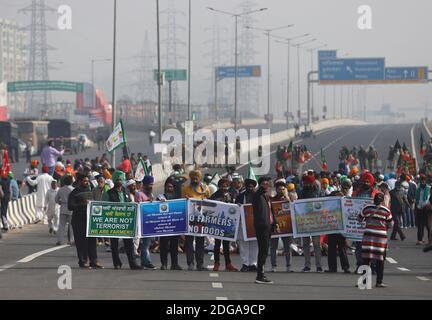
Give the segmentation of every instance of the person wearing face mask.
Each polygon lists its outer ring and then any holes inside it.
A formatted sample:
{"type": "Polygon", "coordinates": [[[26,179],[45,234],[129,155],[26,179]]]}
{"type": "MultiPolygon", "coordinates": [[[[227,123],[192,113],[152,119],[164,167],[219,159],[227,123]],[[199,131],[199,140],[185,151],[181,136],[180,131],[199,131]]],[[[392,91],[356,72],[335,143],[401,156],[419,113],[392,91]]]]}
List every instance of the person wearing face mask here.
{"type": "MultiPolygon", "coordinates": [[[[256,272],[257,269],[258,244],[257,240],[245,241],[243,237],[243,232],[238,232],[238,243],[240,256],[242,263],[242,268],[239,270],[242,272],[256,272]]],[[[236,199],[236,203],[240,205],[247,204],[251,204],[257,183],[255,180],[247,178],[249,179],[245,179],[245,190],[240,193],[236,199]]],[[[242,223],[240,220],[240,226],[242,223]]]]}
{"type": "MultiPolygon", "coordinates": [[[[230,255],[230,241],[225,240],[215,239],[214,250],[214,266],[213,271],[219,271],[220,263],[220,247],[223,242],[223,252],[225,261],[226,271],[238,271],[238,269],[233,266],[231,262],[230,255]]],[[[233,197],[229,191],[231,182],[226,178],[222,178],[218,183],[218,189],[210,198],[210,200],[213,200],[228,203],[233,203],[233,197]]]]}
{"type": "MultiPolygon", "coordinates": [[[[272,238],[270,245],[271,263],[272,265],[271,272],[277,272],[277,250],[279,242],[279,239],[281,239],[283,243],[285,259],[286,261],[286,272],[293,272],[291,269],[291,249],[290,247],[293,241],[291,236],[287,236],[289,237],[272,238]]],[[[276,194],[275,196],[271,198],[271,201],[286,201],[290,200],[289,198],[285,180],[282,179],[275,182],[276,194]]]]}
{"type": "Polygon", "coordinates": [[[71,222],[73,230],[78,259],[79,268],[89,269],[93,268],[98,269],[103,269],[103,266],[99,263],[97,259],[96,238],[91,238],[86,236],[87,210],[88,201],[92,199],[92,196],[89,184],[89,177],[82,174],[78,174],[77,177],[78,186],[69,194],[68,201],[68,210],[72,212],[72,220],[71,222]],[[88,264],[88,260],[90,260],[90,264],[88,264]]]}
{"type": "MultiPolygon", "coordinates": [[[[141,238],[141,264],[142,268],[149,270],[154,270],[157,268],[152,264],[150,252],[150,248],[153,238],[141,238]]],[[[143,189],[144,197],[142,202],[151,202],[156,200],[153,194],[154,180],[154,176],[145,176],[142,182],[143,184],[143,189]]]]}
{"type": "MultiPolygon", "coordinates": [[[[210,192],[208,186],[202,183],[202,175],[201,171],[197,170],[192,170],[189,174],[190,181],[189,184],[183,186],[182,191],[182,198],[191,199],[198,199],[202,200],[210,198],[210,192]]],[[[195,257],[197,265],[197,271],[207,271],[207,269],[204,265],[204,242],[205,238],[203,237],[186,236],[185,244],[188,269],[190,271],[194,270],[194,252],[193,241],[195,240],[196,244],[195,249],[195,257]]]]}
{"type": "MultiPolygon", "coordinates": [[[[178,260],[178,254],[179,236],[170,236],[166,237],[160,237],[160,250],[161,270],[167,270],[168,260],[168,253],[170,254],[171,260],[171,270],[183,270],[183,268],[179,265],[178,260]]],[[[157,199],[160,201],[165,201],[177,199],[175,192],[174,182],[170,177],[165,181],[164,190],[164,194],[158,196],[157,199]]]]}
{"type": "MultiPolygon", "coordinates": [[[[112,178],[115,185],[114,187],[103,194],[103,201],[112,202],[118,202],[120,203],[131,202],[131,199],[125,188],[123,186],[125,182],[125,173],[118,170],[113,173],[112,178]]],[[[136,264],[134,254],[133,243],[133,239],[123,239],[124,246],[128,260],[129,264],[131,270],[137,270],[141,268],[136,264]]],[[[113,264],[115,269],[121,269],[122,265],[119,254],[119,238],[111,238],[110,240],[112,255],[113,264]]]]}
{"type": "MultiPolygon", "coordinates": [[[[316,266],[316,271],[319,273],[323,272],[321,264],[321,255],[320,236],[304,237],[302,238],[303,242],[303,246],[305,261],[305,266],[301,272],[311,272],[311,258],[310,247],[311,237],[313,242],[315,260],[316,266]]],[[[302,179],[303,187],[300,197],[300,199],[318,198],[318,191],[316,187],[315,181],[315,177],[312,175],[304,175],[302,179]]]]}
{"type": "Polygon", "coordinates": [[[271,236],[271,234],[275,229],[279,234],[280,230],[274,215],[271,209],[270,195],[269,194],[272,183],[271,177],[260,177],[258,182],[259,186],[258,190],[252,195],[252,201],[254,220],[254,224],[258,245],[258,256],[257,275],[255,283],[262,284],[272,284],[273,282],[266,277],[264,273],[264,266],[267,258],[271,236]]]}

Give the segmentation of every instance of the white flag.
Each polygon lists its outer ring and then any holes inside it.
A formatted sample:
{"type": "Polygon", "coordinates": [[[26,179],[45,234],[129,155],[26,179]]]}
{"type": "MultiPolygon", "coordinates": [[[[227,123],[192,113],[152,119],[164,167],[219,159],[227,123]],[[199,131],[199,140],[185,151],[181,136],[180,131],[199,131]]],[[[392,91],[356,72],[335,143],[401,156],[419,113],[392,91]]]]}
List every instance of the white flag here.
{"type": "Polygon", "coordinates": [[[116,126],[106,142],[106,146],[109,153],[125,145],[126,143],[126,138],[125,133],[123,127],[122,121],[120,121],[117,126],[116,126]]]}
{"type": "Polygon", "coordinates": [[[134,179],[137,181],[142,181],[147,174],[148,176],[148,171],[146,165],[142,159],[141,159],[138,164],[136,170],[134,179]]]}

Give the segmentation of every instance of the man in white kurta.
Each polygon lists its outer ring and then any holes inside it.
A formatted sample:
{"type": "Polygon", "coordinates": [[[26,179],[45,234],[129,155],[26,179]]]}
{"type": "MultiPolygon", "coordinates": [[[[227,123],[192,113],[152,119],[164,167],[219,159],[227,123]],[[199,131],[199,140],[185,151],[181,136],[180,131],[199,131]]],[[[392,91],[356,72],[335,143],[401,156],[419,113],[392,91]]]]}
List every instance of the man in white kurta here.
{"type": "Polygon", "coordinates": [[[26,180],[31,186],[37,186],[36,199],[36,214],[37,222],[43,220],[44,224],[48,224],[47,217],[45,213],[47,208],[46,197],[47,191],[51,188],[51,184],[54,179],[48,173],[50,169],[46,166],[42,166],[42,173],[35,180],[31,179],[31,176],[27,177],[26,180]]]}

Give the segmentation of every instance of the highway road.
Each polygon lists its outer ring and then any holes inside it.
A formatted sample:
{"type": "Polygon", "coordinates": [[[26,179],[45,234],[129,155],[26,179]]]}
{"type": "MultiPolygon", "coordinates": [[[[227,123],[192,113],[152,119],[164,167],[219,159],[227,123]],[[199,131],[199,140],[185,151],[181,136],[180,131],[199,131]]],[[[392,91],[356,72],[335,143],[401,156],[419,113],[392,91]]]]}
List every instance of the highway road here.
{"type": "MultiPolygon", "coordinates": [[[[432,255],[423,253],[420,247],[415,245],[417,232],[413,229],[407,229],[407,239],[403,241],[391,241],[388,253],[384,281],[389,287],[385,289],[360,290],[355,287],[358,275],[334,274],[300,273],[305,259],[300,256],[293,257],[293,269],[295,273],[286,273],[282,262],[284,258],[278,256],[279,270],[275,273],[266,273],[276,284],[266,286],[254,284],[255,273],[211,272],[212,263],[211,254],[206,257],[205,261],[209,268],[208,272],[145,270],[134,271],[113,269],[110,253],[106,252],[105,247],[99,247],[98,252],[101,263],[107,268],[103,270],[82,270],[78,268],[75,248],[69,246],[55,247],[56,238],[48,234],[47,226],[37,224],[7,233],[0,242],[0,299],[154,299],[219,300],[320,299],[432,299],[432,255]],[[72,290],[59,290],[57,283],[59,278],[58,269],[62,265],[70,266],[72,270],[72,290]]],[[[394,143],[397,138],[411,148],[413,139],[418,154],[418,142],[420,133],[425,129],[419,124],[392,124],[355,127],[341,127],[320,132],[315,139],[310,138],[300,142],[307,145],[318,161],[312,160],[304,167],[319,169],[319,149],[324,148],[330,170],[336,169],[338,152],[343,145],[374,145],[378,150],[381,159],[385,160],[389,145],[394,143]]],[[[152,254],[154,265],[160,266],[158,254],[152,254]]],[[[233,255],[233,263],[240,268],[239,255],[233,255]]],[[[180,264],[186,268],[185,255],[180,253],[180,264]]],[[[351,271],[355,263],[354,257],[350,254],[351,271]]],[[[246,175],[246,166],[239,169],[242,174],[246,175]]],[[[323,267],[327,268],[327,260],[323,256],[323,267]]],[[[126,256],[122,254],[122,261],[126,263],[126,256]]],[[[272,158],[272,168],[275,159],[274,152],[272,158]]],[[[424,132],[425,140],[428,135],[424,132]]]]}

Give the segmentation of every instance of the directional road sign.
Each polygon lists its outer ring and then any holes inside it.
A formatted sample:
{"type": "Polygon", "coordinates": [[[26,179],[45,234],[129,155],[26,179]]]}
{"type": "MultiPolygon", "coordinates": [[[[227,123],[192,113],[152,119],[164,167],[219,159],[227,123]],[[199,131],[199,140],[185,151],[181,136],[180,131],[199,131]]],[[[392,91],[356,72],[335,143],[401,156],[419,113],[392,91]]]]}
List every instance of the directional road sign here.
{"type": "MultiPolygon", "coordinates": [[[[187,79],[187,70],[181,69],[169,69],[165,70],[161,70],[161,73],[164,73],[165,77],[165,81],[186,81],[187,79]]],[[[158,81],[158,71],[156,70],[154,70],[154,80],[157,81],[158,81]]]]}
{"type": "Polygon", "coordinates": [[[350,58],[348,59],[324,59],[319,61],[319,81],[322,82],[353,83],[371,83],[384,80],[385,70],[385,58],[358,58],[356,59],[350,58]]]}
{"type": "Polygon", "coordinates": [[[385,69],[385,78],[386,82],[393,83],[423,83],[428,81],[428,67],[389,67],[385,69]]]}
{"type": "MultiPolygon", "coordinates": [[[[237,69],[237,77],[261,77],[261,66],[238,66],[237,69]]],[[[228,67],[222,66],[224,67],[218,67],[216,68],[217,76],[219,79],[228,78],[234,78],[235,76],[235,66],[226,66],[228,67]]]]}
{"type": "Polygon", "coordinates": [[[319,50],[318,52],[318,56],[319,60],[328,59],[336,59],[337,57],[337,51],[335,50],[319,50]]]}

